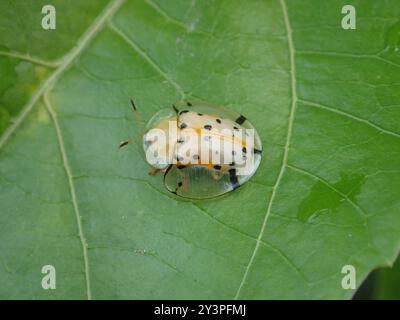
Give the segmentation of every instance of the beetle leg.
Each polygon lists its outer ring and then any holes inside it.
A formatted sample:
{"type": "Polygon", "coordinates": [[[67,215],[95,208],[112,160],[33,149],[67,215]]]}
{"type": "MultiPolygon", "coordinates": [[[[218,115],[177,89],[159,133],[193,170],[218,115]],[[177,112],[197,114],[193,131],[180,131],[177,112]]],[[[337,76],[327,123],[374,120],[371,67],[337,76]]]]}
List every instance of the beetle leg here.
{"type": "Polygon", "coordinates": [[[186,192],[188,190],[189,186],[189,177],[188,175],[183,173],[181,170],[177,170],[177,171],[179,175],[182,179],[182,181],[178,184],[179,188],[181,188],[182,192],[186,192]]]}
{"type": "Polygon", "coordinates": [[[151,176],[154,176],[158,171],[159,173],[160,169],[153,167],[152,166],[149,170],[148,174],[151,176]]]}
{"type": "Polygon", "coordinates": [[[182,190],[183,192],[187,192],[189,188],[189,179],[187,175],[184,175],[182,185],[182,190]]]}
{"type": "Polygon", "coordinates": [[[223,172],[214,170],[211,173],[211,177],[212,175],[213,179],[217,181],[221,179],[222,177],[222,173],[223,172]]]}

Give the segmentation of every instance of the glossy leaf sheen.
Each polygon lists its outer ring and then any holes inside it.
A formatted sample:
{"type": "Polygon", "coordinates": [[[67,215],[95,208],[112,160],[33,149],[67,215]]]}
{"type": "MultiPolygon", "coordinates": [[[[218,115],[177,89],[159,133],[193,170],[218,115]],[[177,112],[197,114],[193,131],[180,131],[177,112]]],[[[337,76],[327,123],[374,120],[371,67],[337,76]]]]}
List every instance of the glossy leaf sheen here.
{"type": "Polygon", "coordinates": [[[251,1],[111,1],[52,2],[57,10],[57,30],[45,31],[40,28],[41,7],[47,2],[14,0],[0,2],[0,244],[0,298],[173,298],[350,298],[354,291],[341,289],[342,265],[353,264],[357,271],[357,285],[375,267],[393,263],[400,246],[399,194],[400,186],[400,89],[399,24],[400,8],[397,1],[351,1],[357,10],[357,30],[343,30],[341,8],[347,1],[287,0],[251,1]],[[185,97],[223,105],[245,115],[257,129],[263,142],[264,154],[260,168],[250,182],[234,192],[215,200],[191,201],[174,198],[164,189],[161,176],[147,176],[148,168],[134,145],[118,150],[118,143],[134,135],[134,122],[129,100],[133,96],[144,123],[157,111],[185,97]],[[57,272],[57,290],[43,290],[41,268],[48,264],[54,265],[57,272]]]}

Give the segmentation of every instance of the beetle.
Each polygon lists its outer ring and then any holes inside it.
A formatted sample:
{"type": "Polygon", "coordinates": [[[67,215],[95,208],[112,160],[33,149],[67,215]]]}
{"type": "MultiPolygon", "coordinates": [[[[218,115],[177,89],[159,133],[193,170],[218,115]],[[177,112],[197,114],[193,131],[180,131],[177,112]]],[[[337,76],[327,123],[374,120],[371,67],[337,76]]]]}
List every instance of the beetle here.
{"type": "MultiPolygon", "coordinates": [[[[262,145],[260,137],[254,127],[245,116],[223,107],[200,102],[181,101],[171,106],[172,108],[161,109],[150,119],[145,127],[145,132],[142,136],[143,150],[146,156],[146,160],[151,166],[149,174],[154,175],[158,172],[164,172],[163,182],[168,191],[178,196],[191,199],[204,199],[216,197],[239,188],[253,176],[260,164],[262,153],[262,145]]],[[[133,110],[138,116],[138,111],[133,100],[131,99],[133,110]]],[[[120,147],[126,146],[131,140],[121,142],[120,147]]]]}

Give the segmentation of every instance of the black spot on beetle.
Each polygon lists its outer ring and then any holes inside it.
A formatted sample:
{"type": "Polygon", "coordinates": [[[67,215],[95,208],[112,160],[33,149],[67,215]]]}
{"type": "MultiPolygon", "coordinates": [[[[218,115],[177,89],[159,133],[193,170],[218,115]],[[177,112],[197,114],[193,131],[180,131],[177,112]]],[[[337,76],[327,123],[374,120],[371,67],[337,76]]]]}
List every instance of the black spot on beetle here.
{"type": "Polygon", "coordinates": [[[144,143],[146,146],[149,146],[157,140],[157,139],[150,140],[146,139],[145,138],[144,143]]]}
{"type": "Polygon", "coordinates": [[[221,120],[220,119],[216,119],[216,122],[220,124],[221,122],[221,120]]]}
{"type": "Polygon", "coordinates": [[[209,130],[213,129],[212,128],[212,126],[208,124],[206,125],[204,125],[204,129],[209,130]]]}
{"type": "Polygon", "coordinates": [[[192,159],[193,158],[195,160],[199,160],[200,158],[200,156],[198,155],[193,155],[192,159]]]}
{"type": "Polygon", "coordinates": [[[181,138],[177,140],[177,143],[181,144],[185,142],[185,140],[181,138]]]}
{"type": "Polygon", "coordinates": [[[235,130],[239,130],[238,127],[234,126],[233,129],[235,130]]]}
{"type": "Polygon", "coordinates": [[[178,183],[178,187],[180,187],[184,184],[181,182],[180,182],[178,183]]]}
{"type": "Polygon", "coordinates": [[[221,166],[219,165],[214,165],[213,168],[217,170],[221,170],[221,166]]]}
{"type": "Polygon", "coordinates": [[[240,115],[235,121],[236,123],[240,125],[244,123],[247,119],[242,115],[240,115]]]}
{"type": "Polygon", "coordinates": [[[262,154],[262,150],[261,150],[254,148],[254,154],[262,154]]]}
{"type": "Polygon", "coordinates": [[[242,150],[243,153],[246,153],[247,151],[246,147],[243,147],[242,150]]]}
{"type": "Polygon", "coordinates": [[[187,124],[186,123],[182,123],[180,126],[180,129],[183,129],[187,127],[187,124]]]}
{"type": "Polygon", "coordinates": [[[192,105],[192,103],[188,101],[186,103],[187,106],[191,107],[192,105]]]}
{"type": "Polygon", "coordinates": [[[203,116],[203,114],[201,113],[197,113],[198,116],[203,116]]]}
{"type": "Polygon", "coordinates": [[[238,189],[236,188],[240,187],[239,180],[238,182],[238,177],[236,173],[236,169],[234,168],[232,169],[230,169],[229,172],[230,180],[233,190],[238,189]]]}
{"type": "Polygon", "coordinates": [[[179,116],[180,115],[190,112],[187,110],[183,110],[179,112],[179,116]]]}

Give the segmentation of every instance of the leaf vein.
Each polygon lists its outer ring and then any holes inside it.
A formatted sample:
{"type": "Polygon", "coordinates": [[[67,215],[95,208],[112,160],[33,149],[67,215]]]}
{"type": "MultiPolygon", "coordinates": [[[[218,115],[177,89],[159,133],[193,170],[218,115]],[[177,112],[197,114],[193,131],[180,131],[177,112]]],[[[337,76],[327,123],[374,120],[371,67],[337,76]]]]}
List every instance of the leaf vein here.
{"type": "Polygon", "coordinates": [[[189,26],[183,22],[173,17],[164,10],[161,6],[154,2],[150,0],[145,0],[146,3],[150,6],[162,16],[169,22],[178,26],[182,28],[187,32],[189,33],[195,32],[195,33],[207,35],[206,33],[200,31],[196,31],[196,30],[191,31],[189,26]]]}
{"type": "Polygon", "coordinates": [[[35,64],[51,68],[55,68],[59,67],[59,62],[55,62],[43,60],[43,59],[20,53],[16,52],[14,52],[0,51],[0,56],[4,56],[26,61],[35,64]]]}
{"type": "Polygon", "coordinates": [[[76,46],[71,49],[62,59],[58,69],[57,69],[47,78],[33,95],[26,105],[24,106],[12,125],[4,132],[0,139],[0,149],[3,147],[15,131],[22,123],[31,111],[37,102],[44,93],[52,88],[63,73],[80,54],[94,37],[102,28],[108,18],[113,15],[125,0],[114,0],[108,5],[78,41],[76,46]]]}
{"type": "Polygon", "coordinates": [[[257,240],[255,237],[244,232],[218,219],[214,216],[209,213],[204,209],[201,207],[196,203],[192,202],[192,205],[199,209],[199,211],[203,212],[205,215],[218,224],[225,228],[240,234],[244,236],[253,240],[257,240]]]}
{"type": "Polygon", "coordinates": [[[48,98],[47,94],[45,94],[44,99],[45,105],[52,119],[55,128],[60,151],[63,162],[63,164],[67,177],[73,206],[76,217],[79,235],[81,243],[83,254],[85,271],[86,285],[87,297],[89,301],[91,298],[91,292],[89,270],[89,262],[88,258],[87,249],[88,245],[83,232],[81,215],[80,214],[77,198],[71,170],[66,152],[64,141],[61,130],[58,120],[57,115],[52,107],[48,98]]]}
{"type": "Polygon", "coordinates": [[[306,277],[298,266],[281,250],[269,243],[264,241],[260,242],[266,247],[270,249],[280,256],[281,258],[285,260],[288,265],[297,273],[299,274],[299,275],[306,284],[308,285],[311,283],[310,282],[306,277]]]}
{"type": "Polygon", "coordinates": [[[379,60],[388,64],[392,65],[396,67],[400,67],[400,64],[394,62],[377,54],[355,54],[343,52],[324,51],[304,50],[297,50],[298,55],[299,54],[310,55],[321,55],[330,56],[341,57],[365,59],[374,59],[379,60]]]}
{"type": "Polygon", "coordinates": [[[286,30],[289,51],[291,88],[292,98],[288,122],[287,136],[280,170],[272,190],[267,209],[257,240],[256,244],[239,286],[235,295],[234,299],[238,299],[248,276],[249,272],[259,248],[266,226],[276,194],[278,188],[284,174],[288,157],[293,125],[297,101],[296,79],[295,58],[295,51],[292,36],[292,32],[285,0],[280,0],[280,4],[282,8],[284,22],[286,30]]]}
{"type": "Polygon", "coordinates": [[[162,69],[156,61],[147,53],[135,42],[130,38],[121,30],[117,27],[110,21],[109,21],[108,25],[112,31],[124,40],[128,45],[148,62],[153,68],[155,70],[173,86],[181,96],[181,99],[184,99],[186,95],[185,95],[184,91],[181,86],[177,83],[164,71],[162,69]]]}
{"type": "Polygon", "coordinates": [[[383,133],[393,136],[398,137],[399,139],[400,135],[398,133],[385,129],[378,125],[370,121],[357,116],[342,110],[337,109],[329,106],[303,99],[299,99],[298,101],[308,105],[312,107],[314,107],[318,108],[338,114],[349,118],[368,125],[383,133]]]}

